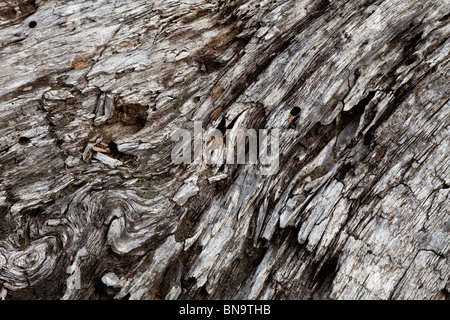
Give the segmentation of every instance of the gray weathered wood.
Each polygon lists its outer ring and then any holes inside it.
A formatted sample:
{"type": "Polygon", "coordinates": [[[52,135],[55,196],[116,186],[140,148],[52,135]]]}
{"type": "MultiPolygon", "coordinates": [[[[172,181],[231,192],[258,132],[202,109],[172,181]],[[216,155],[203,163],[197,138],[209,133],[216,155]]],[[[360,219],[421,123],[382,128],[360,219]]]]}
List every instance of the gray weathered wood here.
{"type": "Polygon", "coordinates": [[[0,299],[357,299],[449,299],[450,206],[449,197],[450,171],[449,0],[338,1],[176,0],[164,1],[84,0],[2,0],[0,4],[0,299]],[[176,165],[171,162],[172,134],[177,128],[192,130],[195,121],[202,121],[204,131],[238,123],[249,128],[280,129],[280,166],[277,174],[264,176],[257,165],[176,165]],[[81,288],[71,287],[67,281],[79,267],[81,288]],[[300,116],[292,122],[289,114],[294,107],[300,107],[300,116]]]}

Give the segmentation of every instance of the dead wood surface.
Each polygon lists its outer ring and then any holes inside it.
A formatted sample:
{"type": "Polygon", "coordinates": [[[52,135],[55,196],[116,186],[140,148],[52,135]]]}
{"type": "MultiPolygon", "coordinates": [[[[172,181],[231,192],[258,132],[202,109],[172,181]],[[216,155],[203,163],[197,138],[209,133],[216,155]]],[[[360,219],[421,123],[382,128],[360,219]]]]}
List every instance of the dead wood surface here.
{"type": "Polygon", "coordinates": [[[1,0],[0,5],[0,297],[8,299],[449,299],[450,206],[449,197],[450,171],[449,0],[344,1],[289,0],[271,1],[216,0],[124,1],[1,0]],[[204,130],[244,127],[280,129],[280,168],[276,175],[262,176],[257,165],[174,165],[170,156],[175,143],[169,138],[178,127],[192,130],[194,121],[202,121],[204,130]],[[67,287],[68,268],[80,267],[81,289],[67,287]],[[296,107],[301,111],[294,123],[289,122],[289,113],[296,107]]]}

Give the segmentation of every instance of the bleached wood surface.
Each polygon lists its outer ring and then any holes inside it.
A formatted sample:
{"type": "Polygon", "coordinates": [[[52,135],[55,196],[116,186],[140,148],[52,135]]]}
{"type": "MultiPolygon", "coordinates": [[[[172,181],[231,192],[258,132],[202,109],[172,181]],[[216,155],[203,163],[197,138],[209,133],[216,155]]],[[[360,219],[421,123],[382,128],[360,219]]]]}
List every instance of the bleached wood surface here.
{"type": "Polygon", "coordinates": [[[1,0],[0,13],[0,297],[8,299],[233,299],[449,299],[450,206],[449,197],[450,171],[449,0],[338,1],[247,1],[233,0],[197,1],[115,0],[85,1],[1,0]],[[280,129],[280,168],[276,175],[262,176],[257,165],[173,165],[170,157],[174,142],[169,138],[177,128],[192,129],[195,120],[202,121],[205,130],[236,124],[253,128],[280,129]],[[80,268],[81,289],[67,287],[68,268],[80,268]],[[299,106],[300,117],[290,125],[289,112],[299,106]]]}

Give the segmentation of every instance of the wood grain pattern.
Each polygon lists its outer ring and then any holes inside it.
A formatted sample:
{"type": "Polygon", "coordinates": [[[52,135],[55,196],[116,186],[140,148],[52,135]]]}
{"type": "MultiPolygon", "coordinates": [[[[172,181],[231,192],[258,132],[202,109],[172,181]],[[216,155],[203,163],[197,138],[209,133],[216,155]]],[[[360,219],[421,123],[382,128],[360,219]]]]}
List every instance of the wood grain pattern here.
{"type": "Polygon", "coordinates": [[[0,298],[11,299],[449,299],[450,203],[450,107],[449,0],[278,1],[236,0],[121,1],[4,0],[0,4],[0,298]],[[178,127],[193,131],[194,121],[201,121],[204,130],[244,127],[280,130],[280,167],[276,175],[263,176],[258,165],[174,165],[170,156],[175,143],[169,138],[178,127]],[[80,269],[81,289],[70,287],[67,281],[75,267],[80,269]]]}

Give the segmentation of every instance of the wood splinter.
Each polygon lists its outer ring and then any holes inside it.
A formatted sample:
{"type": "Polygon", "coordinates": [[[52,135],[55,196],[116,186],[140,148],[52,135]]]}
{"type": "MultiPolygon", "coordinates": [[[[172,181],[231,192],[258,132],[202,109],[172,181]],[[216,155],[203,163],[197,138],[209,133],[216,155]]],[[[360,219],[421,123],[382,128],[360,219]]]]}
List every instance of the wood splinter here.
{"type": "Polygon", "coordinates": [[[104,153],[110,153],[112,152],[108,149],[106,149],[98,147],[93,147],[92,150],[97,152],[104,153]]]}

